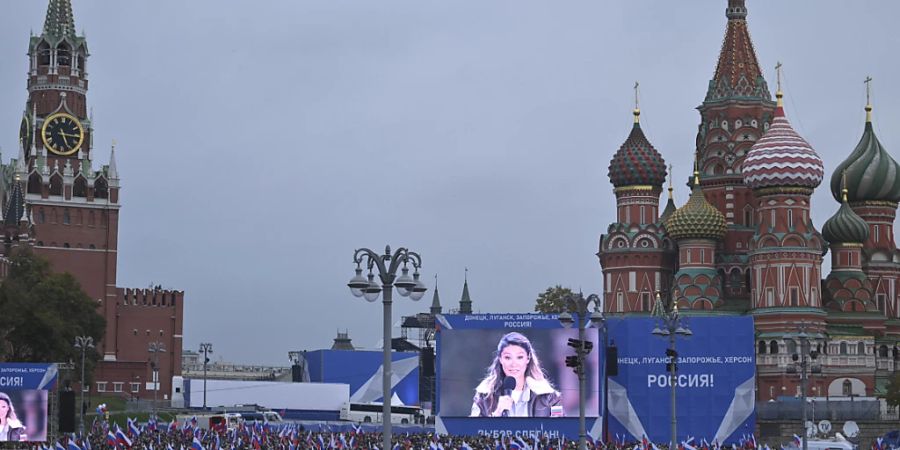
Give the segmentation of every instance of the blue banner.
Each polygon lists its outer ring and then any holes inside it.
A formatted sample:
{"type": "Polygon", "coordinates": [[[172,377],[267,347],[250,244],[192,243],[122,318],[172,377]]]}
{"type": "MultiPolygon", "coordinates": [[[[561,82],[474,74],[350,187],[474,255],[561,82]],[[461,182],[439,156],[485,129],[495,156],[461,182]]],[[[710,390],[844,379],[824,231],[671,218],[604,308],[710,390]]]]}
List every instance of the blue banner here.
{"type": "Polygon", "coordinates": [[[55,364],[35,363],[0,363],[0,390],[46,390],[51,389],[55,386],[58,376],[57,366],[55,364]]]}
{"type": "Polygon", "coordinates": [[[58,369],[55,364],[35,363],[0,363],[0,401],[7,414],[6,426],[8,430],[1,440],[7,440],[19,442],[43,442],[47,441],[48,419],[48,390],[55,388],[58,377],[58,369]]]}
{"type": "Polygon", "coordinates": [[[666,350],[671,346],[671,338],[652,334],[653,330],[660,325],[659,320],[648,318],[611,319],[607,321],[610,339],[618,348],[618,375],[608,379],[609,437],[619,440],[639,441],[645,436],[653,442],[668,442],[671,437],[671,419],[672,385],[675,385],[677,432],[679,442],[691,436],[697,440],[706,439],[711,443],[717,439],[720,444],[735,443],[744,435],[752,435],[755,425],[755,363],[753,317],[687,317],[683,322],[692,333],[691,337],[676,335],[674,342],[677,354],[675,383],[672,383],[667,368],[666,350]]]}
{"type": "MultiPolygon", "coordinates": [[[[363,403],[382,402],[382,379],[383,351],[374,351],[317,350],[308,352],[305,355],[310,381],[328,383],[344,383],[350,385],[351,403],[363,403]]],[[[414,352],[392,352],[392,395],[396,395],[404,405],[419,405],[419,354],[414,352]]]]}

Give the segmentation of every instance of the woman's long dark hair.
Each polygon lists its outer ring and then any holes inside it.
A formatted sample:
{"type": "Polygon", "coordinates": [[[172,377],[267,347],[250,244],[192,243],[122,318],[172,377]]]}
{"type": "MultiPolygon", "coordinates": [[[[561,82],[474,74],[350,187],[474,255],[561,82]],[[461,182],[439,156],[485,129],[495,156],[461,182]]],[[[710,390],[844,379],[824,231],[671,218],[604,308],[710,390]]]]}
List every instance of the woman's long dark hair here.
{"type": "Polygon", "coordinates": [[[9,409],[8,410],[7,417],[3,418],[5,423],[9,424],[8,423],[10,419],[18,421],[13,404],[10,398],[6,393],[0,392],[0,401],[4,401],[8,405],[9,409]]]}
{"type": "Polygon", "coordinates": [[[511,332],[504,335],[498,343],[497,347],[492,363],[488,366],[486,375],[481,384],[489,385],[489,390],[485,397],[485,402],[488,412],[492,411],[496,407],[497,399],[501,394],[502,385],[505,377],[500,360],[500,356],[503,350],[510,345],[514,345],[524,349],[529,359],[529,363],[525,371],[526,376],[530,377],[537,380],[547,380],[538,357],[534,351],[530,340],[522,334],[517,332],[511,332]]]}

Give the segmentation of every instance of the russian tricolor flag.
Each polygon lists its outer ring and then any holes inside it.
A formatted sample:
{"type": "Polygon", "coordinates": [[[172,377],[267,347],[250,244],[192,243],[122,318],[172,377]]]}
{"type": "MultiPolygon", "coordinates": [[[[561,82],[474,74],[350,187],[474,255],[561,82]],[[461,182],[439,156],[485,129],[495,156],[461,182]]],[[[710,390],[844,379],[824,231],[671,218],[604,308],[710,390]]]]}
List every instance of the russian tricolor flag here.
{"type": "Polygon", "coordinates": [[[194,437],[191,446],[191,450],[204,450],[204,447],[203,447],[201,442],[200,441],[197,437],[194,437]]]}
{"type": "Polygon", "coordinates": [[[117,441],[116,437],[111,430],[109,430],[107,436],[107,444],[112,447],[114,448],[116,447],[118,442],[117,441]]]}
{"type": "Polygon", "coordinates": [[[132,441],[118,426],[115,435],[117,441],[122,445],[130,448],[132,445],[132,441]]]}

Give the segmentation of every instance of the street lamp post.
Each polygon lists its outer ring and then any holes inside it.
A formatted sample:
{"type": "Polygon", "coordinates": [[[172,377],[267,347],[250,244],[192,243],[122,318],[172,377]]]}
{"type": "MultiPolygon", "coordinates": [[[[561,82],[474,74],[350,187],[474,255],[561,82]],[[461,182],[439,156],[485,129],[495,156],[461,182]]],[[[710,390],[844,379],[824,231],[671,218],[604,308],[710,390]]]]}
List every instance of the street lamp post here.
{"type": "Polygon", "coordinates": [[[579,383],[579,450],[586,450],[586,426],[585,422],[586,388],[586,380],[584,367],[585,357],[593,349],[593,343],[586,339],[586,326],[585,319],[589,316],[591,325],[604,325],[604,319],[599,310],[602,300],[595,294],[591,294],[586,298],[580,292],[577,296],[569,294],[564,297],[566,311],[559,315],[559,320],[564,327],[569,328],[574,322],[573,314],[577,315],[578,340],[569,339],[569,343],[576,351],[575,357],[566,357],[566,365],[573,368],[578,377],[579,383]],[[594,309],[588,316],[590,304],[594,305],[594,309]]]}
{"type": "Polygon", "coordinates": [[[669,346],[665,352],[670,361],[667,364],[671,393],[671,436],[670,449],[677,448],[677,429],[676,388],[677,378],[676,374],[677,368],[676,336],[691,336],[692,332],[679,314],[677,304],[674,299],[671,301],[672,307],[669,311],[665,311],[662,305],[659,292],[657,293],[656,304],[654,311],[661,322],[652,330],[652,334],[658,336],[668,338],[669,346]]]}
{"type": "Polygon", "coordinates": [[[80,398],[80,410],[79,414],[80,418],[80,431],[83,436],[84,434],[84,414],[85,408],[84,395],[85,373],[85,354],[88,348],[94,348],[93,339],[91,336],[76,336],[75,339],[74,347],[81,350],[81,380],[80,387],[81,391],[80,398]]]}
{"type": "Polygon", "coordinates": [[[209,359],[207,354],[213,352],[211,343],[200,343],[200,352],[202,352],[204,356],[203,367],[203,410],[205,411],[207,408],[207,366],[209,359]]]}
{"type": "Polygon", "coordinates": [[[154,386],[154,399],[152,411],[154,418],[157,418],[157,407],[159,383],[159,353],[166,351],[164,344],[158,341],[149,343],[148,352],[152,353],[153,358],[152,365],[152,375],[154,386]]]}
{"type": "Polygon", "coordinates": [[[812,364],[817,360],[819,354],[817,350],[810,351],[810,346],[809,337],[805,329],[805,325],[801,325],[800,331],[797,337],[800,342],[800,353],[795,353],[791,356],[793,364],[787,367],[787,373],[799,373],[800,377],[801,412],[802,416],[802,450],[807,450],[807,442],[808,438],[807,427],[807,395],[808,373],[821,373],[821,366],[812,364]]]}
{"type": "Polygon", "coordinates": [[[391,329],[392,307],[392,293],[395,286],[400,296],[409,297],[415,301],[421,299],[427,289],[419,279],[419,270],[422,261],[418,254],[402,247],[391,253],[390,246],[386,246],[384,254],[380,255],[367,248],[355,250],[353,260],[356,264],[355,275],[347,285],[355,297],[363,297],[370,302],[375,302],[381,293],[383,306],[383,369],[382,378],[383,408],[382,412],[383,434],[383,450],[391,449],[392,434],[391,417],[391,357],[392,337],[391,329]],[[362,276],[362,265],[365,260],[368,271],[367,277],[362,276]],[[414,273],[410,277],[408,265],[413,265],[414,273]],[[375,270],[382,285],[380,287],[375,280],[375,270]],[[401,275],[397,277],[397,269],[401,269],[401,275]]]}

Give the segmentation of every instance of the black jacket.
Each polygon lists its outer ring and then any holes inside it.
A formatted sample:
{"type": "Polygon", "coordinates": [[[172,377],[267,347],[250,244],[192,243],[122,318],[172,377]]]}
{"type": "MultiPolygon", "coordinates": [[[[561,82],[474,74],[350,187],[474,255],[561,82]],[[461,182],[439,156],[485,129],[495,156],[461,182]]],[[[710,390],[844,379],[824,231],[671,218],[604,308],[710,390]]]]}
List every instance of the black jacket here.
{"type": "MultiPolygon", "coordinates": [[[[530,396],[528,404],[529,417],[550,417],[552,406],[560,406],[561,400],[561,395],[547,382],[543,380],[534,380],[529,377],[526,382],[527,387],[530,392],[530,396]]],[[[495,393],[493,402],[488,403],[488,393],[484,385],[479,385],[474,396],[471,415],[479,417],[490,417],[492,412],[496,407],[496,399],[500,393],[495,393]]]]}

